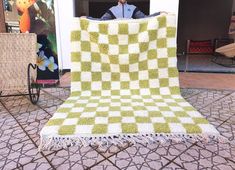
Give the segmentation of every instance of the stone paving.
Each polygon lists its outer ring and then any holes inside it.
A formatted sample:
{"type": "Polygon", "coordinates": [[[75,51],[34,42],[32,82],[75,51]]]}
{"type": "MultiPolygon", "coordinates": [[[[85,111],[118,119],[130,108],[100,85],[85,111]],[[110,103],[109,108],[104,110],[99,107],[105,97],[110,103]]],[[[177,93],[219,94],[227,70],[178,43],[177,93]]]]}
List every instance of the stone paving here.
{"type": "Polygon", "coordinates": [[[46,88],[41,91],[40,100],[37,105],[32,105],[27,96],[21,96],[4,98],[0,98],[0,169],[8,170],[9,169],[27,169],[25,170],[37,169],[41,170],[52,169],[65,170],[70,169],[79,170],[85,169],[100,170],[104,169],[107,170],[126,169],[130,170],[141,169],[199,169],[214,169],[229,170],[235,169],[235,91],[225,91],[194,89],[182,89],[181,92],[184,97],[188,101],[204,115],[220,132],[224,136],[230,140],[232,144],[218,144],[216,141],[206,144],[198,142],[194,143],[184,142],[186,143],[176,143],[170,142],[163,144],[159,144],[143,145],[139,144],[134,146],[128,143],[123,146],[112,146],[106,150],[100,150],[99,148],[89,147],[84,148],[72,147],[65,149],[38,152],[37,148],[39,144],[39,133],[41,129],[48,120],[69,95],[69,88],[46,88]]]}

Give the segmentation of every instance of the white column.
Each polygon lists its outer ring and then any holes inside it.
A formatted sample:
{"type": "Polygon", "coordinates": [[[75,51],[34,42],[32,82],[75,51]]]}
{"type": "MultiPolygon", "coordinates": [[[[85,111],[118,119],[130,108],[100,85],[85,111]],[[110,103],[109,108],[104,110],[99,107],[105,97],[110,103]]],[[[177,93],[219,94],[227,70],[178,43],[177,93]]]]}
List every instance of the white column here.
{"type": "Polygon", "coordinates": [[[70,62],[71,64],[70,55],[70,33],[71,27],[70,29],[71,23],[71,19],[73,18],[74,14],[74,0],[65,0],[67,1],[61,0],[54,0],[55,6],[55,13],[56,27],[57,47],[58,55],[58,59],[59,69],[70,69],[70,62]]]}

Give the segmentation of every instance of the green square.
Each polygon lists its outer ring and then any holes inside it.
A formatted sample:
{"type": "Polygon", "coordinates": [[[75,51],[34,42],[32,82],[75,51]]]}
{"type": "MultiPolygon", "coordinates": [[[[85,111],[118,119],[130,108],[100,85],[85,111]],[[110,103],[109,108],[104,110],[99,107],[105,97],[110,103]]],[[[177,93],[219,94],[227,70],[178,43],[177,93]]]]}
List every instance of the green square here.
{"type": "Polygon", "coordinates": [[[139,84],[140,88],[148,88],[149,86],[149,81],[147,80],[140,80],[139,82],[141,83],[139,84]]]}
{"type": "Polygon", "coordinates": [[[96,53],[92,52],[91,55],[91,61],[94,62],[101,62],[101,57],[99,53],[96,53]]]}
{"type": "Polygon", "coordinates": [[[120,73],[111,73],[111,81],[120,81],[120,73]]]}
{"type": "Polygon", "coordinates": [[[155,50],[149,50],[147,54],[148,55],[148,59],[156,59],[157,57],[157,51],[155,50]]]}
{"type": "Polygon", "coordinates": [[[92,134],[106,134],[107,133],[108,125],[106,124],[95,124],[92,130],[92,134]]]}
{"type": "Polygon", "coordinates": [[[83,111],[84,112],[92,112],[96,111],[96,108],[94,107],[85,107],[83,111]]]}
{"type": "Polygon", "coordinates": [[[168,48],[167,51],[168,57],[176,57],[176,48],[168,48]]]}
{"type": "Polygon", "coordinates": [[[157,39],[157,31],[155,30],[148,30],[149,41],[152,41],[157,39]]]}
{"type": "Polygon", "coordinates": [[[119,64],[119,59],[118,55],[110,55],[109,60],[110,58],[110,64],[119,64]]]}
{"type": "Polygon", "coordinates": [[[167,106],[159,106],[159,110],[162,111],[171,111],[171,109],[167,106]]]}
{"type": "Polygon", "coordinates": [[[74,82],[81,81],[81,72],[71,72],[71,82],[74,82]]]}
{"type": "Polygon", "coordinates": [[[120,94],[120,90],[111,90],[111,96],[119,96],[120,94]]]}
{"type": "Polygon", "coordinates": [[[99,89],[98,91],[92,90],[91,92],[91,96],[101,96],[101,91],[99,89]]]}
{"type": "Polygon", "coordinates": [[[170,133],[171,132],[170,129],[169,125],[166,123],[155,123],[153,124],[155,133],[170,133]]]}
{"type": "Polygon", "coordinates": [[[75,131],[76,127],[76,125],[64,125],[60,127],[58,131],[58,134],[61,135],[73,135],[75,131]]]}
{"type": "Polygon", "coordinates": [[[168,68],[168,59],[166,58],[159,58],[158,61],[158,67],[161,68],[168,68]]]}
{"type": "Polygon", "coordinates": [[[131,44],[138,43],[138,34],[132,34],[128,35],[128,43],[131,44]]]}
{"type": "Polygon", "coordinates": [[[65,119],[51,119],[47,122],[46,126],[57,126],[62,125],[65,119]]]}
{"type": "Polygon", "coordinates": [[[147,22],[145,23],[140,23],[140,25],[139,32],[143,32],[147,30],[147,25],[149,24],[147,22]]]}
{"type": "Polygon", "coordinates": [[[143,52],[148,51],[149,43],[147,42],[141,42],[143,43],[139,43],[140,52],[143,52]]]}
{"type": "Polygon", "coordinates": [[[120,117],[109,117],[108,120],[109,123],[121,123],[122,118],[120,117]]]}
{"type": "Polygon", "coordinates": [[[106,63],[102,63],[101,66],[102,73],[103,72],[110,72],[110,64],[106,63]]]}
{"type": "Polygon", "coordinates": [[[184,129],[185,127],[186,133],[193,133],[193,134],[197,133],[201,133],[202,132],[201,128],[197,125],[193,124],[183,124],[184,129]]]}
{"type": "Polygon", "coordinates": [[[139,76],[138,72],[130,72],[130,80],[133,80],[131,81],[135,80],[139,80],[139,76]]]}
{"type": "MultiPolygon", "coordinates": [[[[96,115],[94,116],[99,117],[108,117],[108,112],[106,112],[96,111],[96,115]]],[[[103,105],[104,108],[106,106],[104,102],[104,107],[103,105]]],[[[102,106],[102,105],[99,105],[99,107],[103,107],[102,106]]],[[[111,104],[107,103],[108,106],[111,104]]]]}
{"type": "Polygon", "coordinates": [[[87,20],[80,20],[80,25],[82,30],[87,30],[89,25],[89,21],[87,20]]]}
{"type": "MultiPolygon", "coordinates": [[[[134,115],[135,114],[131,111],[121,111],[121,116],[124,117],[133,117],[134,115]]],[[[120,108],[119,109],[120,111],[120,108]]]]}
{"type": "Polygon", "coordinates": [[[92,81],[101,81],[102,80],[101,75],[103,73],[99,72],[94,72],[90,73],[92,74],[92,81]]]}
{"type": "Polygon", "coordinates": [[[107,36],[108,32],[108,24],[99,24],[99,33],[104,34],[106,34],[107,36]]]}
{"type": "Polygon", "coordinates": [[[119,54],[127,54],[128,52],[128,45],[119,45],[119,54]]]}
{"type": "Polygon", "coordinates": [[[173,37],[174,38],[176,34],[176,28],[174,27],[167,27],[167,38],[169,38],[173,37]]]}
{"type": "Polygon", "coordinates": [[[72,31],[71,34],[71,39],[72,43],[74,41],[79,41],[81,38],[81,31],[72,31]]]}
{"type": "Polygon", "coordinates": [[[121,89],[129,89],[130,88],[129,85],[130,82],[123,82],[125,81],[121,82],[121,89]]]}
{"type": "Polygon", "coordinates": [[[137,125],[136,124],[128,123],[122,123],[122,133],[126,133],[131,134],[139,132],[138,131],[137,125]]]}
{"type": "Polygon", "coordinates": [[[149,111],[149,117],[153,118],[154,117],[163,117],[162,113],[159,111],[149,111]]]}
{"type": "Polygon", "coordinates": [[[168,74],[170,78],[174,77],[178,77],[179,75],[177,68],[176,67],[174,68],[168,68],[168,74]]]}
{"type": "Polygon", "coordinates": [[[59,107],[59,110],[58,108],[57,113],[66,113],[71,112],[69,111],[73,108],[63,108],[59,107]]]}
{"type": "Polygon", "coordinates": [[[120,111],[120,107],[116,106],[111,106],[109,110],[112,111],[120,111]]]}
{"type": "Polygon", "coordinates": [[[109,49],[109,45],[107,44],[99,44],[99,47],[100,53],[104,54],[108,54],[109,49]]]}
{"type": "Polygon", "coordinates": [[[171,95],[175,95],[180,94],[180,90],[179,86],[175,86],[173,87],[168,88],[170,89],[170,91],[171,95]]]}
{"type": "Polygon", "coordinates": [[[161,78],[160,80],[159,78],[160,86],[161,87],[169,87],[169,79],[165,78],[161,78]]]}
{"type": "Polygon", "coordinates": [[[158,74],[157,70],[150,70],[148,71],[149,75],[149,79],[157,79],[158,78],[158,74]]]}
{"type": "Polygon", "coordinates": [[[90,32],[90,42],[97,43],[98,43],[99,38],[99,34],[96,32],[90,32]]]}
{"type": "Polygon", "coordinates": [[[81,70],[84,72],[91,72],[91,62],[81,62],[81,70]]]}
{"type": "Polygon", "coordinates": [[[129,65],[120,65],[120,72],[127,73],[129,73],[129,65]]]}
{"type": "Polygon", "coordinates": [[[71,62],[77,62],[81,61],[81,53],[79,52],[71,52],[71,62]]]}
{"type": "Polygon", "coordinates": [[[189,116],[186,112],[182,111],[176,111],[174,112],[176,117],[189,117],[189,116]]]}
{"type": "Polygon", "coordinates": [[[166,123],[180,123],[179,119],[176,117],[167,117],[163,118],[166,120],[166,123]]]}
{"type": "Polygon", "coordinates": [[[111,82],[109,82],[105,81],[107,82],[102,82],[102,89],[105,90],[110,90],[111,88],[111,82]]]}
{"type": "Polygon", "coordinates": [[[148,70],[148,64],[147,60],[143,60],[145,61],[140,61],[139,64],[139,69],[140,71],[144,70],[148,70]]]}
{"type": "Polygon", "coordinates": [[[82,83],[81,87],[82,85],[82,91],[91,90],[91,82],[82,82],[81,85],[82,83]]]}
{"type": "Polygon", "coordinates": [[[131,90],[131,94],[134,95],[140,95],[140,91],[137,89],[135,90],[131,90]]]}
{"type": "Polygon", "coordinates": [[[79,118],[81,115],[81,113],[75,112],[70,112],[67,117],[68,118],[79,118]]]}
{"type": "Polygon", "coordinates": [[[95,124],[95,118],[89,117],[85,118],[81,118],[79,119],[77,124],[80,125],[91,125],[95,124]]]}
{"type": "Polygon", "coordinates": [[[158,17],[157,19],[159,23],[159,28],[167,27],[166,26],[166,17],[158,17]]]}
{"type": "Polygon", "coordinates": [[[129,62],[130,64],[134,64],[139,62],[139,54],[130,54],[129,57],[129,62]]]}
{"type": "Polygon", "coordinates": [[[159,38],[161,39],[157,39],[157,48],[166,48],[167,47],[167,43],[166,38],[159,38]]]}
{"type": "Polygon", "coordinates": [[[139,123],[150,123],[151,122],[149,117],[135,117],[136,122],[139,123]]]}
{"type": "Polygon", "coordinates": [[[128,34],[128,24],[119,24],[118,27],[119,27],[118,30],[119,28],[118,33],[121,34],[128,34]]]}
{"type": "Polygon", "coordinates": [[[81,41],[81,49],[82,51],[86,51],[90,52],[91,51],[90,42],[86,41],[81,41]]]}
{"type": "Polygon", "coordinates": [[[209,122],[204,118],[196,117],[194,117],[192,118],[195,124],[209,124],[209,122]]]}
{"type": "Polygon", "coordinates": [[[118,36],[116,35],[108,35],[109,43],[110,44],[112,44],[117,45],[118,43],[118,36]]]}

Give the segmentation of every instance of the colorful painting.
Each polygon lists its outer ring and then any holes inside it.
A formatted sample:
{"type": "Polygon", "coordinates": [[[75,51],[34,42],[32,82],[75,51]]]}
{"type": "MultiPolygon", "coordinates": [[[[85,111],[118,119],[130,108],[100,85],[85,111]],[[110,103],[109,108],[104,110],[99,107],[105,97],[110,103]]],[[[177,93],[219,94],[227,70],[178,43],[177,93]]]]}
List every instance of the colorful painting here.
{"type": "Polygon", "coordinates": [[[38,50],[37,55],[38,53],[37,62],[38,68],[37,75],[38,83],[45,84],[53,84],[57,82],[59,78],[58,69],[57,47],[56,42],[55,16],[54,15],[54,0],[4,0],[4,4],[5,10],[10,11],[12,7],[15,7],[18,14],[18,18],[19,22],[18,26],[21,33],[36,33],[37,35],[38,50]]]}

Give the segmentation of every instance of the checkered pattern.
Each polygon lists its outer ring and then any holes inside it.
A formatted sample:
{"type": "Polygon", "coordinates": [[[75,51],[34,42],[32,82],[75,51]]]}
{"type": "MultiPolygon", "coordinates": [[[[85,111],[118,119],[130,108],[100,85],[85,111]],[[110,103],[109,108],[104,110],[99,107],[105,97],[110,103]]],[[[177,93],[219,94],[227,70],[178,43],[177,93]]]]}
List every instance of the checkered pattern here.
{"type": "Polygon", "coordinates": [[[218,134],[217,130],[209,124],[207,120],[180,96],[178,73],[176,66],[176,38],[175,17],[172,15],[161,15],[159,16],[146,19],[113,21],[92,21],[84,18],[75,20],[73,30],[71,34],[72,51],[71,90],[71,96],[60,107],[43,129],[41,133],[43,138],[57,137],[92,137],[96,136],[109,137],[117,136],[125,134],[130,135],[165,134],[218,134]]]}

